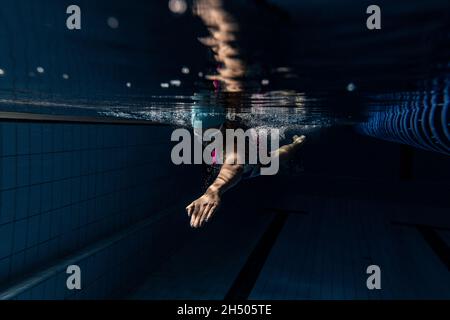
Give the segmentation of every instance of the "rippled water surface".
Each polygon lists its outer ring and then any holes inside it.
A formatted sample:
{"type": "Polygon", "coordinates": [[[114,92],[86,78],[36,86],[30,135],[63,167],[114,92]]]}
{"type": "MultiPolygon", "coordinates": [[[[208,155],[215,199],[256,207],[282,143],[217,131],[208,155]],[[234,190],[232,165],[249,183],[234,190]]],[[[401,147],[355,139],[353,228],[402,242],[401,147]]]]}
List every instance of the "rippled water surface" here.
{"type": "Polygon", "coordinates": [[[336,125],[354,126],[356,132],[445,154],[449,154],[449,11],[448,1],[380,1],[383,12],[383,30],[369,31],[365,25],[365,2],[348,0],[325,6],[322,2],[270,1],[234,1],[206,0],[186,1],[186,10],[169,7],[165,1],[150,4],[134,0],[123,6],[120,1],[99,1],[95,6],[84,0],[79,6],[89,8],[82,31],[72,32],[64,28],[64,5],[52,0],[45,8],[33,2],[5,0],[1,10],[0,109],[4,112],[17,112],[44,115],[146,121],[150,123],[190,127],[193,111],[225,115],[226,119],[252,127],[271,127],[308,132],[336,125]]]}

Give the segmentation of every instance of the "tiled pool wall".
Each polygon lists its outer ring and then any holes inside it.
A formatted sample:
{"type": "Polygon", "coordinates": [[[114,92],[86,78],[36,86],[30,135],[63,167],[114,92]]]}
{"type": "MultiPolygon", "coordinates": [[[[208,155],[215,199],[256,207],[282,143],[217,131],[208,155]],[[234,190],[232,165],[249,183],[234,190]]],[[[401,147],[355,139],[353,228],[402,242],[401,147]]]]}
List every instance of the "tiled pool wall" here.
{"type": "MultiPolygon", "coordinates": [[[[81,251],[86,247],[115,234],[178,203],[183,197],[183,186],[190,174],[195,175],[195,169],[175,167],[170,160],[171,143],[170,138],[171,128],[160,126],[31,122],[5,121],[0,124],[0,286],[5,287],[40,269],[45,268],[57,260],[81,251]],[[179,179],[179,170],[183,170],[183,180],[179,179]]],[[[92,289],[80,292],[77,296],[105,297],[115,291],[106,289],[107,285],[120,291],[123,286],[129,286],[138,268],[146,265],[150,258],[155,263],[160,252],[152,251],[151,241],[158,241],[159,225],[164,222],[159,221],[128,234],[121,240],[107,246],[94,255],[85,258],[80,263],[91,267],[83,286],[92,289]]],[[[65,278],[58,283],[54,276],[38,288],[37,298],[62,298],[74,295],[65,288],[66,275],[64,271],[59,277],[65,278]],[[42,290],[50,285],[45,294],[42,290]]],[[[169,252],[171,244],[166,242],[161,250],[169,252]]],[[[21,297],[30,298],[32,292],[24,292],[21,297]]],[[[170,217],[165,220],[170,224],[170,217]]]]}

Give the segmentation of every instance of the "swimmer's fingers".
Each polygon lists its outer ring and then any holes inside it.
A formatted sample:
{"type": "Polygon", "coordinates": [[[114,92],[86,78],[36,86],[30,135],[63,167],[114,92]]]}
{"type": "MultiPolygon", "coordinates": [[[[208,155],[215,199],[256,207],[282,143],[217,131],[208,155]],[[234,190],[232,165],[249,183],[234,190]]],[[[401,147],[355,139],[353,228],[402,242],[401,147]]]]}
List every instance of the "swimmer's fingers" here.
{"type": "Polygon", "coordinates": [[[206,204],[201,204],[203,205],[198,205],[199,209],[196,213],[192,223],[192,226],[195,228],[200,227],[201,223],[202,217],[206,208],[206,204]]]}
{"type": "Polygon", "coordinates": [[[195,223],[197,216],[194,214],[192,214],[191,217],[190,225],[193,229],[195,227],[195,223]]]}
{"type": "Polygon", "coordinates": [[[189,217],[190,217],[193,212],[195,208],[195,207],[194,203],[191,203],[190,205],[186,207],[186,210],[189,217]]]}
{"type": "Polygon", "coordinates": [[[200,227],[203,226],[204,223],[208,222],[208,219],[207,219],[212,209],[213,211],[214,204],[212,203],[208,203],[208,204],[205,208],[202,215],[200,222],[200,227]]]}
{"type": "Polygon", "coordinates": [[[198,217],[201,207],[200,205],[196,204],[194,204],[194,209],[191,215],[191,226],[194,227],[195,227],[195,223],[198,217]]]}
{"type": "Polygon", "coordinates": [[[205,222],[208,222],[210,219],[214,214],[218,208],[218,204],[213,204],[209,210],[208,211],[206,217],[205,222]]]}

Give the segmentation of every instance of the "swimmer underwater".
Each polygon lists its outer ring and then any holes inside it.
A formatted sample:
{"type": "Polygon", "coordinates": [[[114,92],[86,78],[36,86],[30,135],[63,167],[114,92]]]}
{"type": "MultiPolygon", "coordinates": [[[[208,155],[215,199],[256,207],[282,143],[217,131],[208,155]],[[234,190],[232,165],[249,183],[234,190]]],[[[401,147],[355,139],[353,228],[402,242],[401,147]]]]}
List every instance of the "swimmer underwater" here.
{"type": "MultiPolygon", "coordinates": [[[[243,180],[260,176],[261,164],[249,164],[244,161],[245,155],[240,155],[237,151],[235,143],[233,147],[231,152],[227,152],[228,148],[223,151],[224,159],[217,176],[214,181],[207,189],[205,193],[186,207],[187,214],[190,218],[190,225],[194,228],[200,228],[212,218],[219,208],[221,203],[222,197],[225,192],[243,180]]],[[[270,153],[272,161],[275,159],[281,164],[286,163],[305,141],[306,137],[303,135],[300,136],[294,135],[291,143],[285,145],[270,153]]],[[[219,116],[212,116],[202,112],[194,113],[192,123],[194,130],[199,125],[204,128],[209,129],[215,128],[223,131],[226,124],[225,119],[221,120],[219,116]]]]}

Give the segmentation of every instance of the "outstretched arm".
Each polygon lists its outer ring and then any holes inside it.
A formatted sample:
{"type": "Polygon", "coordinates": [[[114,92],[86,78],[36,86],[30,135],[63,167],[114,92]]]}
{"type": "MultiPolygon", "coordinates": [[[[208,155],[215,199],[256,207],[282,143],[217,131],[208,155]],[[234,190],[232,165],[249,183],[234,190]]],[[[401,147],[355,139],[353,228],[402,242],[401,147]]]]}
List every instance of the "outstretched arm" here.
{"type": "MultiPolygon", "coordinates": [[[[237,153],[232,153],[228,158],[225,164],[223,164],[217,178],[215,180],[202,196],[186,207],[187,212],[191,219],[190,225],[195,228],[200,227],[212,217],[220,206],[221,198],[222,194],[229,189],[237,184],[241,180],[244,169],[244,166],[237,163],[242,163],[242,161],[237,161],[238,157],[237,153]]],[[[288,160],[297,149],[302,145],[305,140],[306,136],[294,136],[292,143],[281,147],[272,153],[272,157],[279,157],[280,162],[284,162],[288,160]]]]}
{"type": "Polygon", "coordinates": [[[221,198],[222,194],[240,181],[243,171],[243,165],[235,164],[228,164],[223,164],[219,173],[215,180],[202,196],[190,204],[186,209],[188,214],[191,218],[191,226],[195,228],[200,227],[211,218],[220,206],[221,198]]]}

